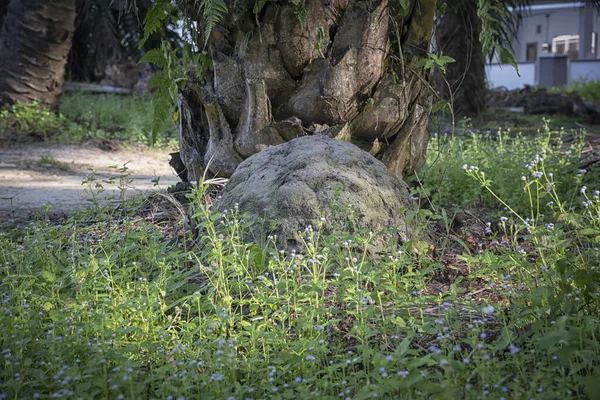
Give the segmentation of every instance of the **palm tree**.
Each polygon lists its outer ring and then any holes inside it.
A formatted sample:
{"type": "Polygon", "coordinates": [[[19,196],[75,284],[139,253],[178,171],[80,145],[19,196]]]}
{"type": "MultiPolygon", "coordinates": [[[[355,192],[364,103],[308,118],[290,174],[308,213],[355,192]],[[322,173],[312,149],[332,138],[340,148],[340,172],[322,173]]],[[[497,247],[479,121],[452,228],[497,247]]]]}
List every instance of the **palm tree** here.
{"type": "Polygon", "coordinates": [[[485,110],[487,93],[485,73],[485,58],[479,38],[481,30],[481,22],[477,14],[478,6],[478,0],[462,0],[453,2],[453,7],[447,6],[441,14],[435,29],[435,38],[438,49],[442,54],[453,58],[457,62],[447,65],[445,75],[436,74],[435,85],[444,100],[450,100],[452,95],[453,112],[457,115],[475,116],[485,110]]]}
{"type": "Polygon", "coordinates": [[[62,89],[65,66],[72,39],[76,9],[76,0],[13,0],[9,3],[0,35],[0,103],[7,103],[39,101],[48,104],[50,108],[56,108],[62,89]]]}
{"type": "Polygon", "coordinates": [[[144,34],[142,20],[153,3],[151,0],[116,0],[112,1],[102,0],[77,0],[77,17],[75,23],[75,32],[67,66],[67,74],[72,80],[89,81],[97,81],[103,78],[107,65],[113,63],[134,66],[146,51],[160,46],[160,41],[165,40],[177,47],[179,38],[174,31],[166,30],[155,32],[140,49],[138,45],[144,34]]]}
{"type": "MultiPolygon", "coordinates": [[[[435,0],[387,1],[332,0],[257,2],[250,0],[203,0],[200,7],[191,7],[185,11],[190,19],[201,27],[196,45],[205,49],[212,62],[212,70],[190,81],[181,94],[179,115],[181,120],[180,156],[188,171],[189,179],[199,179],[208,168],[209,175],[229,176],[243,159],[269,146],[309,133],[321,133],[351,141],[364,147],[383,161],[399,178],[413,173],[424,163],[428,139],[427,124],[431,108],[431,94],[428,71],[421,61],[428,54],[435,11],[435,0]]],[[[161,13],[150,13],[146,20],[165,15],[161,13]]]]}
{"type": "Polygon", "coordinates": [[[2,30],[3,22],[7,11],[9,0],[0,0],[0,31],[2,30]]]}

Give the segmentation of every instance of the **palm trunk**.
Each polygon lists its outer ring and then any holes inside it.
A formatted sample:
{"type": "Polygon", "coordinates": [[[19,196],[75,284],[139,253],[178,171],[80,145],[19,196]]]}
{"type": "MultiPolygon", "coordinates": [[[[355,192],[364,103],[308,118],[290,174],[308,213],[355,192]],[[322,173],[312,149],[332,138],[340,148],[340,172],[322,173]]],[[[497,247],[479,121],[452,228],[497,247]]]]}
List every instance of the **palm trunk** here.
{"type": "Polygon", "coordinates": [[[0,0],[0,33],[2,30],[2,28],[5,16],[8,8],[9,0],[0,0]]]}
{"type": "Polygon", "coordinates": [[[76,0],[12,0],[9,5],[0,36],[0,103],[7,103],[40,101],[47,104],[53,109],[57,107],[62,88],[66,61],[71,44],[76,12],[76,0]]]}
{"type": "Polygon", "coordinates": [[[436,29],[436,40],[439,48],[443,54],[454,58],[456,62],[447,65],[447,72],[443,78],[439,76],[435,79],[436,87],[446,101],[453,97],[454,111],[457,115],[469,116],[474,117],[486,109],[485,57],[479,39],[481,24],[477,14],[477,0],[460,0],[452,7],[447,7],[446,13],[442,17],[436,29]]]}
{"type": "Polygon", "coordinates": [[[348,0],[306,0],[299,11],[296,3],[267,3],[257,17],[252,13],[253,0],[231,1],[229,18],[214,30],[210,42],[214,71],[203,86],[190,85],[182,97],[180,152],[190,179],[199,179],[207,168],[211,175],[230,176],[242,160],[263,149],[306,134],[324,134],[358,144],[382,160],[392,172],[401,178],[414,172],[424,163],[428,140],[427,123],[431,107],[431,93],[426,72],[418,60],[427,53],[433,25],[435,0],[412,0],[406,12],[398,12],[396,3],[386,0],[370,1],[348,0]],[[261,19],[259,28],[255,25],[256,17],[261,19]]]}

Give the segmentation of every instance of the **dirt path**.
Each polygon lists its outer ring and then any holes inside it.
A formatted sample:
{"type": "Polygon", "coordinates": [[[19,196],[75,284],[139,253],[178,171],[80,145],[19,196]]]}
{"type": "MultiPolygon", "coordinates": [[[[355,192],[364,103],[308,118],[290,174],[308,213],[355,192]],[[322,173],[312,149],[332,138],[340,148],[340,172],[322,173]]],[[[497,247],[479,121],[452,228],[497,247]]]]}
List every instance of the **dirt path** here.
{"type": "Polygon", "coordinates": [[[168,164],[169,156],[166,151],[143,152],[139,151],[104,151],[94,146],[76,146],[28,144],[16,147],[0,148],[0,220],[17,217],[26,217],[37,211],[46,204],[50,204],[50,212],[61,214],[88,207],[90,194],[82,191],[90,186],[82,183],[93,171],[98,181],[105,190],[99,197],[102,204],[117,203],[120,197],[119,178],[120,172],[110,166],[122,167],[126,164],[131,182],[127,184],[127,196],[165,189],[179,181],[168,164]],[[107,181],[112,177],[115,181],[111,183],[107,181]],[[159,176],[158,186],[154,184],[159,176]]]}

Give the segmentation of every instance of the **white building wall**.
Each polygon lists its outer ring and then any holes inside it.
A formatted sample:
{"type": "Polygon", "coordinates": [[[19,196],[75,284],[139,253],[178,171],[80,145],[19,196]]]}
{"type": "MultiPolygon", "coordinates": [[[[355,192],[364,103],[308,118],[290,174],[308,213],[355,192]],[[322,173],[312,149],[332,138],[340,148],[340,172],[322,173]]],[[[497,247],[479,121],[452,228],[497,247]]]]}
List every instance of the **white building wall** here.
{"type": "Polygon", "coordinates": [[[517,37],[512,44],[516,62],[526,62],[526,48],[528,43],[536,43],[538,57],[542,52],[542,45],[547,42],[551,44],[553,38],[560,35],[579,35],[579,30],[580,8],[573,6],[576,8],[564,9],[538,10],[524,11],[521,25],[517,37]],[[541,26],[541,32],[537,33],[537,26],[541,26]]]}
{"type": "MultiPolygon", "coordinates": [[[[500,64],[486,65],[486,76],[488,84],[490,88],[505,87],[509,90],[519,89],[524,87],[525,85],[536,86],[537,84],[536,69],[537,67],[535,63],[518,63],[520,77],[515,70],[510,64],[500,64]]],[[[568,70],[568,82],[572,82],[579,79],[592,80],[600,80],[600,59],[596,60],[579,60],[570,62],[568,70]]]]}
{"type": "MultiPolygon", "coordinates": [[[[536,43],[537,57],[543,54],[542,47],[544,43],[552,44],[552,39],[558,36],[581,34],[580,24],[590,8],[584,9],[584,2],[564,0],[539,4],[534,1],[534,6],[526,7],[522,12],[522,22],[516,38],[512,41],[513,54],[519,67],[520,77],[511,65],[486,65],[486,74],[489,87],[505,87],[509,89],[517,89],[527,85],[537,85],[538,76],[537,71],[537,62],[526,62],[527,44],[536,43]]],[[[592,31],[597,33],[596,60],[570,60],[567,71],[567,83],[579,79],[589,79],[600,80],[600,13],[593,8],[592,31]]]]}
{"type": "Polygon", "coordinates": [[[592,80],[600,80],[600,60],[582,60],[580,61],[571,61],[570,65],[569,82],[571,82],[579,79],[592,80]]]}
{"type": "Polygon", "coordinates": [[[522,63],[518,65],[519,75],[513,66],[509,64],[498,64],[486,65],[486,74],[488,85],[492,88],[501,87],[505,87],[509,90],[519,89],[527,85],[536,86],[536,76],[535,71],[536,67],[536,63],[522,63]]]}

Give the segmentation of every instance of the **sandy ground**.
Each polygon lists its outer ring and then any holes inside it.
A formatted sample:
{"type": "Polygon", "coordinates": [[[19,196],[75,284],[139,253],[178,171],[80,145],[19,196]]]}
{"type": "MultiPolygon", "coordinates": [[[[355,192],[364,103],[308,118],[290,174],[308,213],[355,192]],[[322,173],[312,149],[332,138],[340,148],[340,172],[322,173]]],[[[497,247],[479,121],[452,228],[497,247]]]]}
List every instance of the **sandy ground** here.
{"type": "Polygon", "coordinates": [[[163,190],[179,181],[168,163],[169,157],[167,152],[152,151],[148,152],[115,150],[117,151],[105,151],[93,146],[27,144],[18,147],[0,148],[0,220],[30,216],[46,204],[50,205],[49,212],[61,214],[90,206],[91,195],[83,191],[90,186],[81,183],[93,172],[105,191],[100,196],[102,204],[112,203],[117,204],[121,194],[118,177],[121,173],[110,166],[122,167],[126,164],[131,182],[127,184],[126,196],[163,190]],[[116,179],[112,184],[108,180],[112,177],[116,179]],[[153,182],[159,177],[158,186],[153,182]]]}

